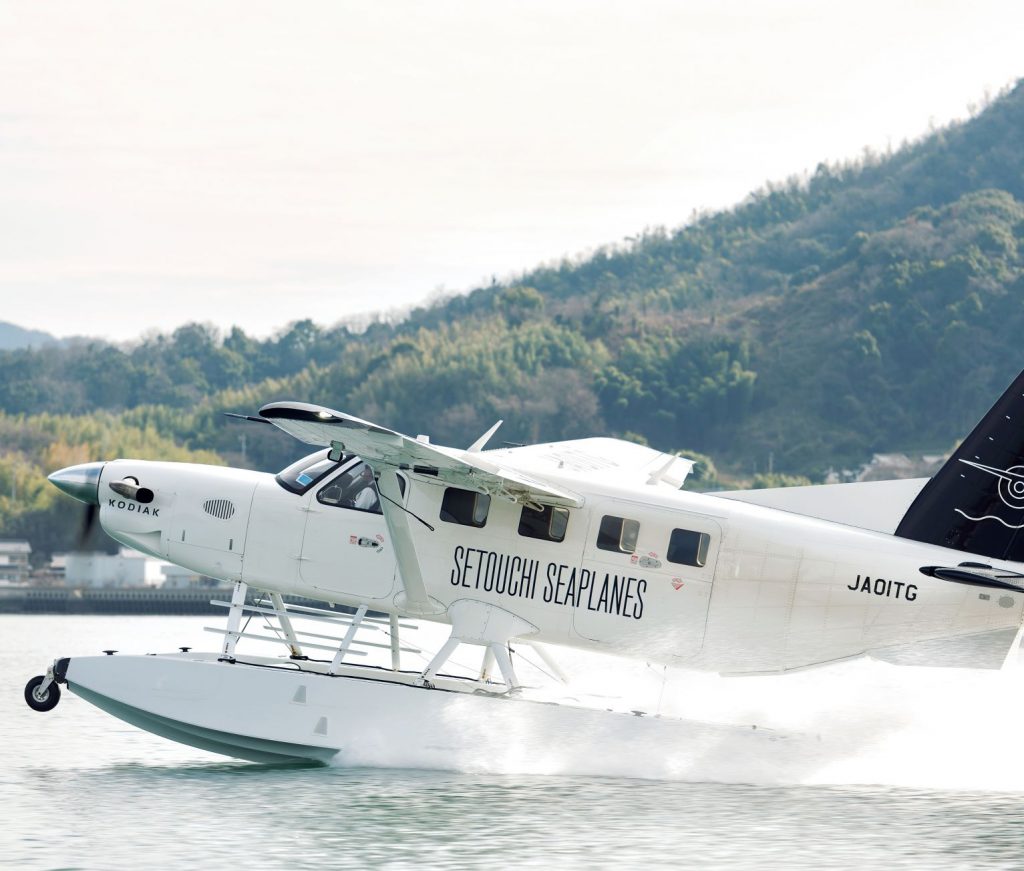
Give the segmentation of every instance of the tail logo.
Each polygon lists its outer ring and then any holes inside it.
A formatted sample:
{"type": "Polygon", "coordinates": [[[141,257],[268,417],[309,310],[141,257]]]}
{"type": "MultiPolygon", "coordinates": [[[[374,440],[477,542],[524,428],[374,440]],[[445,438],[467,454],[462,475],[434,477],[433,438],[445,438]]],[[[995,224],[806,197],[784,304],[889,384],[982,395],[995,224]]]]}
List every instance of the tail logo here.
{"type": "MultiPolygon", "coordinates": [[[[1024,466],[1013,466],[1007,469],[1001,469],[961,459],[960,462],[994,476],[999,479],[997,490],[999,496],[1004,505],[1013,510],[1024,511],[1024,466]]],[[[1011,529],[1019,529],[1024,528],[1024,524],[1018,525],[1012,525],[996,515],[987,515],[980,517],[973,517],[958,509],[954,510],[969,520],[977,522],[984,520],[994,520],[1011,529]]]]}

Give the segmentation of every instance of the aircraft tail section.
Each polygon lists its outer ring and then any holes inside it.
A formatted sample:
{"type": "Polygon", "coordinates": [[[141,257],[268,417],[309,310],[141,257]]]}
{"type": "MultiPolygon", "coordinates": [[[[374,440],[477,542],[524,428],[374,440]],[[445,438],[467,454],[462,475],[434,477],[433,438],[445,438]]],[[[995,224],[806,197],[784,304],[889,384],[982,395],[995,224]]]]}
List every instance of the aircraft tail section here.
{"type": "Polygon", "coordinates": [[[925,485],[904,516],[895,532],[897,536],[997,559],[1024,561],[1024,375],[1023,371],[933,478],[925,485]]]}

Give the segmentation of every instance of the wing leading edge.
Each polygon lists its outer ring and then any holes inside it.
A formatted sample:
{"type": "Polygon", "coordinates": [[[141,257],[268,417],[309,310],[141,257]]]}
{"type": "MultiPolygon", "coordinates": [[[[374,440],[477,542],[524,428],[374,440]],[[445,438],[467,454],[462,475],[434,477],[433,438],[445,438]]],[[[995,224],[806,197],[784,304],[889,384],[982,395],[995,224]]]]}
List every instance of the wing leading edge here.
{"type": "Polygon", "coordinates": [[[335,448],[358,455],[373,467],[386,467],[433,478],[455,486],[477,490],[521,504],[581,507],[582,499],[572,492],[529,477],[518,471],[489,462],[478,451],[465,451],[432,445],[345,413],[312,404],[296,402],[275,402],[260,408],[260,415],[288,434],[308,444],[335,448]]]}

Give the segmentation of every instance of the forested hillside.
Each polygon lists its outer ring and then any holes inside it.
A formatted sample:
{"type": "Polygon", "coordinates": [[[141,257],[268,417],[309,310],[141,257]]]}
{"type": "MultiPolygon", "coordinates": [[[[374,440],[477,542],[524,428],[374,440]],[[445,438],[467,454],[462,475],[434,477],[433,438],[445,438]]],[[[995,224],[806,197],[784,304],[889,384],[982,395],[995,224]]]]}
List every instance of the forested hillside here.
{"type": "Polygon", "coordinates": [[[499,438],[520,442],[607,433],[642,438],[663,449],[702,451],[736,474],[763,471],[771,451],[776,471],[820,478],[829,467],[856,466],[878,450],[946,450],[963,435],[1024,364],[1024,260],[1024,84],[965,123],[941,130],[895,153],[839,166],[820,165],[810,177],[769,185],[733,210],[699,217],[680,230],[649,231],[630,247],[612,247],[580,261],[564,261],[411,313],[398,324],[375,323],[362,332],[300,321],[268,341],[194,324],[125,348],[94,341],[0,353],[0,476],[16,465],[29,479],[11,504],[0,501],[2,535],[30,527],[52,507],[24,501],[45,471],[64,461],[52,455],[51,438],[77,457],[109,457],[123,451],[170,458],[177,451],[213,451],[227,461],[267,468],[283,465],[300,448],[266,428],[225,420],[222,410],[252,413],[266,400],[295,398],[322,403],[445,443],[467,444],[500,417],[507,421],[499,438]],[[132,443],[113,433],[145,433],[132,443]]]}

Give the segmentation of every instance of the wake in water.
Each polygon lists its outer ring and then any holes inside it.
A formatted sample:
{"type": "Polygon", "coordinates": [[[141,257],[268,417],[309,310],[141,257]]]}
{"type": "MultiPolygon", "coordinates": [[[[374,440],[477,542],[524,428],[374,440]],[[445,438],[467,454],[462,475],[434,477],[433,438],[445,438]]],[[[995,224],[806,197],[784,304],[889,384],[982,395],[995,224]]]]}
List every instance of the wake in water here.
{"type": "MultiPolygon", "coordinates": [[[[504,774],[557,774],[770,785],[878,784],[907,787],[1024,791],[1024,771],[1002,737],[1024,719],[1023,674],[1016,660],[1000,672],[951,669],[904,668],[863,660],[787,675],[750,678],[728,678],[673,670],[575,651],[559,651],[559,659],[572,681],[567,691],[589,707],[642,711],[644,716],[599,711],[588,717],[569,716],[557,706],[466,698],[452,705],[443,722],[411,723],[394,714],[381,716],[378,728],[337,759],[340,765],[424,768],[504,774]]],[[[526,684],[544,680],[518,662],[526,684]]]]}

